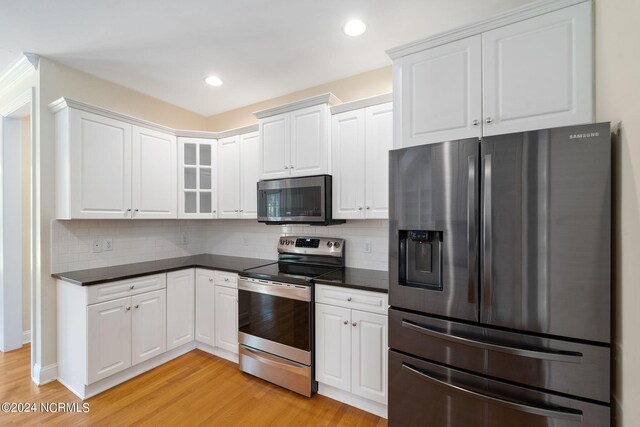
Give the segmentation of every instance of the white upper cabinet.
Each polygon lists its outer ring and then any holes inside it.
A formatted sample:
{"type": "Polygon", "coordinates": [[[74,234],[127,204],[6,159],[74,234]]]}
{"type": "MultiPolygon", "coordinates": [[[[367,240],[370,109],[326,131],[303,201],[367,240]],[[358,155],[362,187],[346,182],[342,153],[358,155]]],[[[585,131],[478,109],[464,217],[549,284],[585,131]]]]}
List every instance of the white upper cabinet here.
{"type": "Polygon", "coordinates": [[[62,98],[49,106],[56,116],[56,218],[61,219],[146,219],[177,218],[177,139],[162,127],[156,128],[132,125],[121,115],[62,98]]]}
{"type": "Polygon", "coordinates": [[[290,117],[289,113],[285,113],[263,119],[259,123],[260,142],[259,158],[261,173],[260,179],[271,179],[287,177],[289,174],[289,168],[290,158],[289,154],[290,138],[290,117]]]}
{"type": "Polygon", "coordinates": [[[524,6],[485,21],[392,49],[387,52],[393,58],[395,119],[394,148],[466,138],[502,134],[592,122],[594,118],[593,85],[593,26],[591,1],[585,1],[568,7],[547,2],[524,6]]]}
{"type": "Polygon", "coordinates": [[[328,122],[329,110],[327,104],[323,104],[314,106],[291,112],[291,128],[290,159],[289,170],[291,176],[308,176],[328,173],[328,150],[329,132],[328,122]]]}
{"type": "Polygon", "coordinates": [[[340,101],[333,94],[327,93],[290,104],[273,108],[255,113],[259,120],[259,131],[260,135],[259,150],[259,179],[269,179],[326,174],[330,173],[329,160],[329,106],[340,101]]]}
{"type": "Polygon", "coordinates": [[[400,109],[397,118],[397,135],[403,146],[409,146],[455,139],[467,138],[481,135],[480,121],[482,116],[481,111],[481,36],[478,35],[440,46],[407,56],[394,63],[394,74],[399,74],[394,80],[395,103],[400,109]]]}
{"type": "Polygon", "coordinates": [[[334,114],[332,118],[332,133],[331,144],[333,171],[333,217],[339,219],[355,219],[388,218],[388,153],[393,143],[393,113],[392,102],[380,104],[334,114]]]}
{"type": "Polygon", "coordinates": [[[218,143],[219,155],[219,167],[218,218],[257,218],[257,187],[259,140],[257,131],[245,134],[220,139],[218,143]]]}
{"type": "Polygon", "coordinates": [[[132,185],[133,219],[150,219],[177,218],[177,145],[175,136],[157,131],[134,126],[132,143],[133,149],[132,159],[133,163],[132,185]]]}
{"type": "Polygon", "coordinates": [[[491,135],[593,122],[593,94],[592,90],[593,72],[591,3],[582,3],[564,9],[483,33],[482,38],[484,135],[491,135]]]}
{"type": "Polygon", "coordinates": [[[217,139],[178,137],[178,218],[201,219],[208,219],[217,218],[218,163],[217,156],[217,139]]]}
{"type": "Polygon", "coordinates": [[[240,153],[241,157],[240,161],[241,189],[240,218],[254,219],[257,218],[257,183],[259,179],[259,143],[260,141],[258,132],[252,132],[246,134],[240,135],[240,153]]]}
{"type": "Polygon", "coordinates": [[[111,218],[118,219],[130,217],[132,203],[131,196],[132,150],[131,146],[132,126],[120,121],[79,110],[67,108],[56,115],[56,140],[58,144],[56,155],[57,164],[56,173],[57,184],[56,199],[57,218],[111,218]]]}

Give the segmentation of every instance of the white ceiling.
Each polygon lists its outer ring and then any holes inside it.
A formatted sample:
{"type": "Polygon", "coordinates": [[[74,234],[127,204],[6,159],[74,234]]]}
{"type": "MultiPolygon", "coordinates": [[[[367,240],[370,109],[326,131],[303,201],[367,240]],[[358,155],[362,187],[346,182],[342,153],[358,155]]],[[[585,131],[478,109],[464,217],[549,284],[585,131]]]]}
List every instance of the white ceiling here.
{"type": "Polygon", "coordinates": [[[0,0],[0,73],[19,57],[21,52],[33,52],[206,116],[212,115],[391,64],[383,50],[488,17],[532,0],[184,0],[55,0],[0,0]],[[350,38],[342,33],[341,27],[350,17],[359,17],[367,23],[367,32],[359,38],[350,38]],[[203,78],[209,74],[217,74],[224,82],[223,87],[213,88],[204,84],[203,78]]]}

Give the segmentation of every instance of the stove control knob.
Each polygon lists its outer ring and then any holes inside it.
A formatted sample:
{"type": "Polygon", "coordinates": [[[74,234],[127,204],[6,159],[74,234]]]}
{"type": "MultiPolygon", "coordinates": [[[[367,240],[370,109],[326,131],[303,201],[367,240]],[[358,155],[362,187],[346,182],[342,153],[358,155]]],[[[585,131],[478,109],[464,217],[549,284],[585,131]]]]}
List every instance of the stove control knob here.
{"type": "Polygon", "coordinates": [[[327,245],[330,249],[333,245],[334,244],[330,241],[329,242],[328,240],[327,245]]]}
{"type": "Polygon", "coordinates": [[[280,245],[284,245],[285,244],[285,240],[281,239],[280,241],[280,245]]]}
{"type": "Polygon", "coordinates": [[[340,242],[336,242],[338,241],[334,242],[334,246],[335,248],[339,248],[340,246],[340,242]]]}

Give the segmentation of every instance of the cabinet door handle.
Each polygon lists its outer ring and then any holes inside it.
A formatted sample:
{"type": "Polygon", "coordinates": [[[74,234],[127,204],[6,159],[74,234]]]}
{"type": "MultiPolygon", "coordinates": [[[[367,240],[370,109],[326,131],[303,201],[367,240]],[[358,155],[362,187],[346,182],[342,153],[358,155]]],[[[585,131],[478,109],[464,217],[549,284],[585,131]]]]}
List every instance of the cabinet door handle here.
{"type": "Polygon", "coordinates": [[[131,309],[130,305],[129,307],[126,307],[126,311],[130,311],[131,309]]]}
{"type": "Polygon", "coordinates": [[[128,288],[131,290],[135,289],[134,288],[134,285],[132,285],[128,288]]]}
{"type": "Polygon", "coordinates": [[[473,120],[472,123],[473,126],[477,126],[479,125],[479,121],[477,120],[473,120]]]}
{"type": "Polygon", "coordinates": [[[358,207],[358,210],[361,211],[362,209],[362,207],[358,207]]]}
{"type": "Polygon", "coordinates": [[[209,278],[209,282],[213,282],[213,278],[209,278]]]}
{"type": "Polygon", "coordinates": [[[243,212],[242,208],[239,212],[243,212]]]}
{"type": "Polygon", "coordinates": [[[138,309],[139,308],[139,304],[138,304],[133,307],[136,309],[138,309]]]}
{"type": "Polygon", "coordinates": [[[229,282],[229,278],[224,278],[225,283],[226,282],[229,282]]]}
{"type": "Polygon", "coordinates": [[[487,117],[485,121],[488,124],[492,123],[493,121],[492,117],[487,117]]]}
{"type": "Polygon", "coordinates": [[[344,320],[343,324],[344,323],[346,325],[348,325],[348,320],[344,320]]]}
{"type": "Polygon", "coordinates": [[[366,209],[369,210],[371,209],[370,206],[367,206],[366,209]]]}
{"type": "Polygon", "coordinates": [[[284,168],[285,170],[289,169],[289,167],[285,165],[284,168]]]}
{"type": "Polygon", "coordinates": [[[132,212],[130,211],[133,209],[129,208],[125,210],[128,212],[132,212]]]}
{"type": "Polygon", "coordinates": [[[292,165],[290,165],[290,168],[292,169],[295,167],[292,165]]]}
{"type": "Polygon", "coordinates": [[[355,327],[357,326],[357,322],[352,322],[352,326],[355,327]]]}
{"type": "Polygon", "coordinates": [[[347,300],[347,301],[351,302],[349,301],[352,301],[352,297],[348,297],[347,300]]]}
{"type": "Polygon", "coordinates": [[[216,213],[218,211],[214,210],[213,209],[212,213],[216,213]]]}

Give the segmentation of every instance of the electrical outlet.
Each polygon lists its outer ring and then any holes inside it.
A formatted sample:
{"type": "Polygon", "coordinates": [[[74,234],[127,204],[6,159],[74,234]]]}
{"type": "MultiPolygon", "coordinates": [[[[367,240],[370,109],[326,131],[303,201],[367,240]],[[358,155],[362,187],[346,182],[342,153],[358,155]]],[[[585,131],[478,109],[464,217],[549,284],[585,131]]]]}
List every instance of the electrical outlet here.
{"type": "Polygon", "coordinates": [[[105,251],[112,251],[113,249],[113,242],[111,238],[106,238],[108,239],[103,239],[102,243],[104,252],[105,251]]]}
{"type": "Polygon", "coordinates": [[[181,235],[181,241],[182,245],[187,245],[188,243],[188,234],[185,232],[184,231],[181,235]]]}
{"type": "Polygon", "coordinates": [[[249,237],[247,235],[243,235],[242,238],[242,242],[243,246],[248,246],[249,244],[249,237]]]}
{"type": "Polygon", "coordinates": [[[103,243],[101,239],[94,239],[93,242],[92,248],[92,252],[97,253],[99,253],[103,251],[103,243]]]}
{"type": "Polygon", "coordinates": [[[363,246],[363,251],[366,253],[370,253],[371,251],[371,241],[369,240],[365,240],[363,246]]]}

